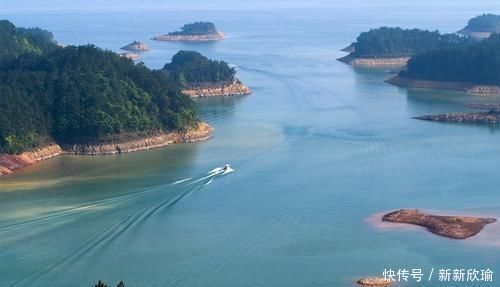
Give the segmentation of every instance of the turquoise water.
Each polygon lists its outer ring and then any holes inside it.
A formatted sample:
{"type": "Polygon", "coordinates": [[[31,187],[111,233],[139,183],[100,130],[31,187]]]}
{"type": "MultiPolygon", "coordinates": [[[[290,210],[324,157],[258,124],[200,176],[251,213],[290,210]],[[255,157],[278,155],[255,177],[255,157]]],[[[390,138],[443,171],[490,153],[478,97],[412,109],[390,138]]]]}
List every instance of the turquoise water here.
{"type": "MultiPolygon", "coordinates": [[[[309,5],[292,2],[276,5],[263,2],[241,5],[219,0],[199,8],[191,2],[145,9],[72,9],[64,11],[46,9],[42,11],[0,10],[0,15],[22,26],[39,26],[53,31],[57,39],[64,44],[91,43],[114,50],[134,40],[143,40],[153,48],[141,58],[149,67],[160,68],[180,49],[195,49],[212,58],[221,59],[238,66],[238,76],[255,91],[250,96],[198,100],[200,116],[217,130],[208,142],[173,146],[151,151],[104,157],[58,157],[24,169],[0,180],[0,286],[88,286],[99,279],[109,282],[124,280],[127,286],[351,286],[356,279],[368,275],[381,275],[385,268],[424,268],[488,268],[500,272],[500,228],[493,224],[477,237],[461,242],[435,236],[420,229],[401,226],[396,229],[380,224],[373,215],[400,208],[413,207],[440,213],[500,216],[498,164],[500,157],[500,130],[492,127],[424,122],[410,118],[425,114],[465,110],[462,104],[499,101],[498,97],[480,97],[454,92],[402,89],[383,83],[391,75],[383,70],[354,69],[334,60],[344,54],[338,50],[349,44],[360,31],[383,25],[415,26],[448,32],[460,29],[470,17],[483,12],[500,12],[500,6],[492,1],[432,1],[408,4],[391,1],[336,3],[316,1],[309,5]],[[214,21],[229,37],[217,43],[191,44],[156,42],[147,40],[152,36],[173,30],[186,22],[203,19],[214,21]],[[210,176],[207,172],[230,161],[236,172],[223,176],[210,176]]],[[[412,283],[408,286],[443,286],[435,280],[425,285],[412,283]]]]}

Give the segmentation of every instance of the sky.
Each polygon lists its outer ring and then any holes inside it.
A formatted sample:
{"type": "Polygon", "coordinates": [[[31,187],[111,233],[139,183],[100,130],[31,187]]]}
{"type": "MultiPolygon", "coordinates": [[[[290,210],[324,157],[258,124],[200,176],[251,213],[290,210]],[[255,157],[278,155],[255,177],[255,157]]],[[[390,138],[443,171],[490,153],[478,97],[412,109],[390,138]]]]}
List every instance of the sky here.
{"type": "Polygon", "coordinates": [[[143,0],[139,1],[135,0],[0,0],[0,12],[13,10],[20,11],[55,10],[64,10],[121,9],[189,9],[198,8],[201,10],[215,9],[220,10],[244,9],[249,8],[255,9],[282,8],[290,8],[332,6],[350,5],[354,2],[368,6],[396,6],[403,1],[407,5],[423,6],[427,2],[448,4],[455,3],[469,4],[474,5],[478,3],[485,4],[493,4],[498,3],[498,0],[478,0],[474,1],[466,0],[421,0],[417,1],[395,0],[351,0],[347,1],[343,0],[143,0]]]}

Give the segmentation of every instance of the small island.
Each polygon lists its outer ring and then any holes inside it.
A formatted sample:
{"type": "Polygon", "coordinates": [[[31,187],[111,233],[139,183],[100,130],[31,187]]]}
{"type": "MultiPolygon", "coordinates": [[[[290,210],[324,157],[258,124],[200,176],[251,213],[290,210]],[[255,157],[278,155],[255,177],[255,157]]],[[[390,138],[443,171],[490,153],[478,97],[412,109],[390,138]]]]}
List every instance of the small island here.
{"type": "Polygon", "coordinates": [[[146,44],[138,41],[135,41],[121,48],[122,50],[131,51],[148,51],[151,49],[146,44]]]}
{"type": "Polygon", "coordinates": [[[350,53],[350,54],[337,60],[353,66],[366,67],[401,67],[406,65],[410,57],[420,53],[435,49],[453,46],[468,41],[464,38],[456,34],[441,34],[437,31],[431,31],[416,29],[404,29],[397,27],[381,27],[360,34],[355,42],[342,50],[350,53]]]}
{"type": "Polygon", "coordinates": [[[458,32],[463,35],[479,40],[488,39],[492,34],[500,32],[500,15],[490,14],[483,14],[469,20],[467,26],[458,32]]]}
{"type": "Polygon", "coordinates": [[[0,21],[0,34],[4,41],[0,41],[0,50],[5,52],[0,55],[0,88],[3,92],[0,98],[0,107],[6,107],[0,114],[0,174],[6,174],[27,165],[62,154],[99,155],[139,151],[179,143],[193,142],[208,139],[214,129],[198,119],[195,103],[187,96],[179,92],[184,87],[162,70],[151,70],[117,54],[91,45],[61,47],[56,45],[48,31],[32,29],[27,32],[6,21],[0,21]]]}
{"type": "Polygon", "coordinates": [[[427,214],[423,213],[416,209],[402,209],[387,214],[383,216],[382,220],[388,222],[412,224],[425,227],[431,232],[438,235],[454,239],[466,239],[476,235],[483,229],[485,225],[496,222],[496,218],[483,218],[459,216],[446,216],[427,214]]]}
{"type": "Polygon", "coordinates": [[[394,283],[394,281],[387,279],[383,277],[366,277],[358,280],[357,283],[358,284],[362,286],[388,286],[394,283]]]}
{"type": "Polygon", "coordinates": [[[486,110],[486,112],[459,112],[442,114],[419,116],[414,118],[417,119],[430,121],[449,122],[466,123],[489,124],[493,124],[495,125],[500,124],[500,104],[469,104],[465,106],[473,109],[486,110]]]}
{"type": "Polygon", "coordinates": [[[244,85],[240,80],[235,77],[236,72],[234,68],[230,67],[226,62],[211,60],[197,52],[193,51],[181,51],[172,57],[171,63],[165,65],[163,69],[167,74],[178,82],[182,93],[191,97],[229,96],[247,95],[252,93],[251,89],[244,85]]]}
{"type": "Polygon", "coordinates": [[[500,93],[500,75],[497,70],[500,65],[500,35],[494,34],[489,38],[480,42],[476,42],[465,45],[457,45],[450,47],[438,49],[419,54],[413,57],[408,63],[406,70],[401,71],[397,76],[387,80],[388,83],[399,86],[413,88],[453,89],[476,94],[493,94],[500,93]]]}
{"type": "Polygon", "coordinates": [[[162,41],[185,42],[199,42],[216,41],[224,39],[224,33],[217,30],[214,24],[210,22],[196,22],[194,23],[186,24],[180,28],[180,31],[170,32],[170,33],[158,36],[152,38],[153,40],[162,41]]]}

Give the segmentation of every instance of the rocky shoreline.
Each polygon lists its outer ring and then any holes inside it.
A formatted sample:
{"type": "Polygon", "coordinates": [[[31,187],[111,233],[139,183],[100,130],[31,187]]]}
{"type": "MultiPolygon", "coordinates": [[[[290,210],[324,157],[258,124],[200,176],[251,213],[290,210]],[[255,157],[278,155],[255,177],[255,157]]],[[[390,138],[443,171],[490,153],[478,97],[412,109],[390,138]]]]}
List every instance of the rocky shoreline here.
{"type": "Polygon", "coordinates": [[[460,34],[473,38],[477,40],[483,40],[489,38],[492,34],[492,32],[476,31],[472,31],[468,29],[463,29],[457,32],[460,34]]]}
{"type": "Polygon", "coordinates": [[[251,89],[238,80],[231,83],[209,84],[202,84],[195,86],[190,86],[187,88],[181,90],[182,93],[189,96],[194,98],[199,97],[225,96],[247,95],[252,93],[251,89]]]}
{"type": "Polygon", "coordinates": [[[86,144],[64,145],[60,146],[54,143],[44,147],[17,155],[0,154],[0,175],[10,174],[14,171],[23,167],[34,164],[40,161],[64,154],[81,155],[104,155],[133,152],[158,148],[172,144],[185,143],[191,143],[209,139],[214,129],[205,123],[200,122],[197,126],[182,132],[160,133],[156,135],[135,140],[118,143],[100,144],[86,144]]]}
{"type": "Polygon", "coordinates": [[[500,113],[496,112],[463,112],[459,113],[451,113],[431,115],[427,115],[415,117],[413,118],[416,119],[430,121],[446,122],[469,123],[492,124],[500,124],[500,113]]]}
{"type": "Polygon", "coordinates": [[[405,66],[410,58],[408,57],[383,58],[359,58],[348,55],[341,58],[337,59],[339,61],[352,66],[359,67],[401,67],[405,66]]]}
{"type": "Polygon", "coordinates": [[[386,214],[382,218],[383,221],[399,223],[404,223],[417,225],[425,227],[431,232],[438,235],[454,239],[466,239],[476,235],[483,229],[485,225],[496,222],[496,218],[463,217],[465,216],[444,216],[428,214],[423,213],[416,209],[403,209],[386,214]]]}
{"type": "Polygon", "coordinates": [[[140,55],[133,53],[120,53],[119,56],[132,60],[136,60],[140,59],[140,55]]]}
{"type": "Polygon", "coordinates": [[[166,34],[158,36],[153,37],[152,40],[161,41],[183,42],[197,42],[216,41],[224,39],[225,35],[225,34],[221,32],[216,32],[218,33],[203,34],[197,35],[180,35],[166,34]]]}
{"type": "Polygon", "coordinates": [[[386,286],[390,285],[394,283],[394,281],[387,279],[383,277],[366,277],[361,279],[360,278],[357,282],[359,285],[364,286],[386,286]]]}
{"type": "Polygon", "coordinates": [[[406,77],[396,76],[384,81],[390,84],[401,87],[413,88],[426,89],[445,89],[461,91],[469,93],[478,94],[500,94],[500,86],[490,85],[479,85],[470,83],[454,82],[436,81],[415,79],[406,77]]]}

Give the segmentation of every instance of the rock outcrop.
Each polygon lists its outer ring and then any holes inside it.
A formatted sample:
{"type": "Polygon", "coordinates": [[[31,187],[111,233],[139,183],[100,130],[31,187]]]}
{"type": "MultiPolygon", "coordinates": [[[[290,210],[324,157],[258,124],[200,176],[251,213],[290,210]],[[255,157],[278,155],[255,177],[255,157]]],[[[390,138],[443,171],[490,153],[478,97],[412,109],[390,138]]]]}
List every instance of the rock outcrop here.
{"type": "Polygon", "coordinates": [[[197,42],[216,41],[224,39],[225,35],[225,34],[221,32],[218,32],[214,33],[205,34],[193,35],[182,35],[174,34],[176,35],[166,34],[158,36],[152,38],[152,40],[161,41],[183,42],[197,42]]]}
{"type": "Polygon", "coordinates": [[[405,66],[410,58],[408,57],[383,58],[360,58],[354,57],[348,54],[347,56],[337,59],[338,61],[357,67],[400,67],[405,66]]]}
{"type": "Polygon", "coordinates": [[[229,96],[244,95],[251,94],[253,91],[238,80],[236,80],[231,83],[209,84],[192,85],[180,91],[183,92],[182,93],[191,97],[200,97],[223,96],[229,96]]]}
{"type": "Polygon", "coordinates": [[[474,236],[480,232],[485,225],[496,222],[496,218],[485,218],[456,216],[444,216],[428,214],[423,213],[416,209],[403,209],[383,215],[382,221],[400,223],[405,223],[417,225],[425,227],[431,232],[438,235],[454,239],[465,239],[474,236]]]}
{"type": "Polygon", "coordinates": [[[63,154],[84,155],[103,155],[132,152],[157,148],[172,144],[183,143],[189,143],[207,140],[211,135],[214,129],[205,123],[201,122],[195,126],[184,131],[165,133],[161,133],[151,136],[139,139],[117,143],[101,144],[86,144],[64,145],[60,146],[56,144],[52,144],[35,150],[16,155],[0,154],[0,175],[5,174],[10,174],[15,170],[37,162],[63,154]]]}
{"type": "Polygon", "coordinates": [[[500,86],[490,85],[479,85],[470,83],[454,82],[423,80],[399,76],[395,76],[385,81],[390,84],[402,87],[414,88],[431,89],[445,89],[456,90],[476,94],[500,94],[500,86]]]}
{"type": "Polygon", "coordinates": [[[356,282],[360,285],[363,286],[386,286],[390,285],[395,282],[394,281],[387,279],[383,277],[366,277],[364,278],[360,279],[356,282]]]}
{"type": "Polygon", "coordinates": [[[149,46],[148,46],[144,43],[136,41],[133,42],[121,48],[122,50],[133,51],[148,51],[150,50],[149,46]]]}

